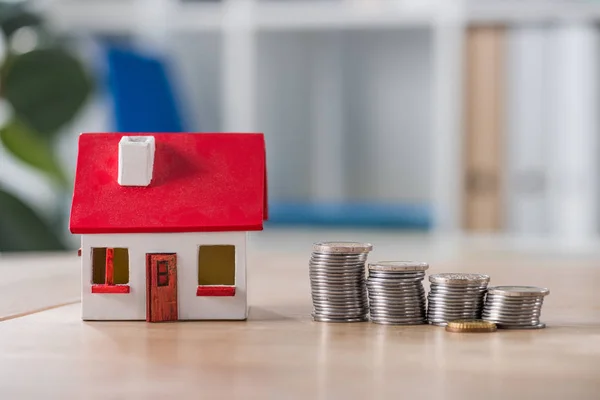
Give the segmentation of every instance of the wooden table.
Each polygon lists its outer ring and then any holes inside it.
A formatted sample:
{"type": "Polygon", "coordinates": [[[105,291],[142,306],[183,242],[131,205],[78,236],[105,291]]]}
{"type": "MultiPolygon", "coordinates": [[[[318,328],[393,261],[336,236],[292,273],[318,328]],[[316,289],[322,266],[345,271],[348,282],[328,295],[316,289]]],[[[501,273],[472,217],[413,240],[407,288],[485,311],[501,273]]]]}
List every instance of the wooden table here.
{"type": "Polygon", "coordinates": [[[425,236],[370,232],[343,233],[337,232],[275,232],[252,235],[250,242],[249,290],[250,318],[244,322],[188,322],[161,324],[138,322],[82,322],[79,318],[80,304],[62,305],[77,301],[79,273],[76,254],[40,255],[4,255],[0,257],[0,301],[0,399],[196,399],[200,398],[317,399],[373,398],[424,399],[484,398],[489,399],[600,399],[600,262],[600,254],[593,251],[561,252],[551,246],[524,249],[499,240],[454,240],[425,236]],[[430,273],[449,271],[490,273],[493,285],[516,284],[547,286],[551,291],[544,304],[542,319],[549,327],[538,331],[500,331],[490,334],[452,334],[433,326],[381,326],[369,323],[341,324],[314,323],[309,317],[311,306],[306,264],[312,241],[322,240],[369,239],[376,245],[370,259],[417,259],[431,262],[430,273]]]}

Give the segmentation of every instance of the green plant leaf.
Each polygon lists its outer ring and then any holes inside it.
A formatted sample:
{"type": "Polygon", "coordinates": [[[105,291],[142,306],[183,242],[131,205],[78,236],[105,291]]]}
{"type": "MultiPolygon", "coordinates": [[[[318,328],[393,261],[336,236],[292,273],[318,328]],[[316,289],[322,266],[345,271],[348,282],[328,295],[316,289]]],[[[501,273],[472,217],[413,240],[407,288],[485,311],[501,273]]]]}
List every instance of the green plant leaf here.
{"type": "Polygon", "coordinates": [[[0,188],[0,252],[21,251],[40,251],[63,250],[66,248],[64,244],[56,233],[52,231],[43,219],[39,216],[28,206],[16,197],[0,188]]]}
{"type": "Polygon", "coordinates": [[[63,49],[52,49],[34,50],[25,54],[13,55],[0,75],[2,94],[11,104],[17,116],[35,131],[45,136],[54,136],[61,127],[72,119],[81,108],[92,89],[92,82],[86,73],[83,65],[74,57],[63,49]]]}
{"type": "Polygon", "coordinates": [[[64,188],[69,186],[68,179],[57,161],[48,140],[39,136],[34,133],[23,123],[16,119],[14,119],[0,129],[0,140],[6,149],[18,159],[43,172],[55,180],[58,184],[64,188]]]}

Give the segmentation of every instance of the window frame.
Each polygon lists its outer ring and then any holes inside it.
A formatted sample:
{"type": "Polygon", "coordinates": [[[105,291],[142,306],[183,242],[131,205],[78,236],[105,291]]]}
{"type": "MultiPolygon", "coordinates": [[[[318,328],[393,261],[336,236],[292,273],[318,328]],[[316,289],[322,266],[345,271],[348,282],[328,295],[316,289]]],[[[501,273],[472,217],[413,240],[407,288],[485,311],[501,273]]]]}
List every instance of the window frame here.
{"type": "Polygon", "coordinates": [[[234,297],[236,294],[236,287],[235,283],[237,274],[237,246],[233,244],[202,244],[197,246],[197,263],[196,267],[200,269],[200,256],[202,247],[223,246],[229,246],[233,247],[234,256],[233,267],[234,285],[220,285],[216,284],[206,285],[202,285],[198,282],[196,293],[196,297],[234,297]]]}
{"type": "MultiPolygon", "coordinates": [[[[97,294],[126,294],[130,293],[130,287],[129,283],[125,284],[114,284],[114,253],[115,247],[103,247],[106,249],[105,266],[105,280],[103,284],[99,284],[93,283],[93,277],[92,280],[91,292],[97,294]]],[[[95,248],[92,248],[92,272],[94,267],[94,263],[93,252],[95,248]]],[[[128,258],[128,263],[129,265],[129,256],[128,258]]],[[[129,252],[128,248],[126,252],[129,252]]],[[[129,268],[128,264],[127,268],[129,268]]]]}

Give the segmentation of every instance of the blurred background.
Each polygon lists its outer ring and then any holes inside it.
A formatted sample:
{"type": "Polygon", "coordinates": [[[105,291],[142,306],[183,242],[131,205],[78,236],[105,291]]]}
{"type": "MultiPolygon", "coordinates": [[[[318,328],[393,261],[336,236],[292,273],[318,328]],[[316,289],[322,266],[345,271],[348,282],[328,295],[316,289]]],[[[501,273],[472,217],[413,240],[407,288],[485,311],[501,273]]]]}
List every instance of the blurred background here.
{"type": "Polygon", "coordinates": [[[55,250],[78,248],[78,238],[68,233],[68,218],[79,132],[262,132],[266,134],[271,217],[267,227],[371,228],[448,235],[496,235],[517,238],[552,238],[573,246],[595,240],[600,230],[598,179],[600,164],[597,117],[598,103],[600,1],[530,0],[75,0],[0,1],[0,252],[55,250]]]}

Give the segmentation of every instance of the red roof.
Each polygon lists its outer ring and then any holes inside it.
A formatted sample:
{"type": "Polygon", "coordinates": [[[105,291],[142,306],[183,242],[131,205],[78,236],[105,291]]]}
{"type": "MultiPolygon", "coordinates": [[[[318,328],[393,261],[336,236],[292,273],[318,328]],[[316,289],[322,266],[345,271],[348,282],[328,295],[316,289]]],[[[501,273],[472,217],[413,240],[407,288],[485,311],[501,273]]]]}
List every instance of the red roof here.
{"type": "Polygon", "coordinates": [[[212,231],[239,231],[262,230],[263,220],[267,220],[267,192],[265,143],[263,134],[217,133],[147,133],[141,134],[87,133],[80,136],[70,223],[70,231],[76,234],[97,233],[203,232],[212,231]],[[117,183],[118,163],[118,145],[122,136],[154,136],[156,145],[152,183],[147,187],[122,187],[117,183]]]}

